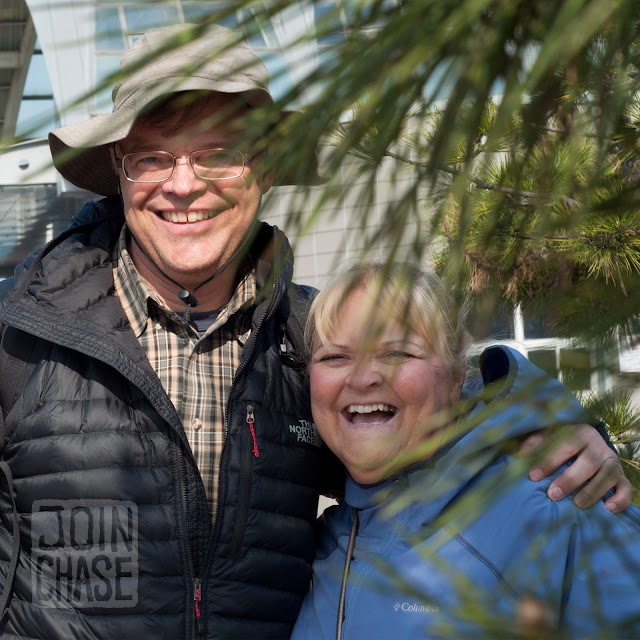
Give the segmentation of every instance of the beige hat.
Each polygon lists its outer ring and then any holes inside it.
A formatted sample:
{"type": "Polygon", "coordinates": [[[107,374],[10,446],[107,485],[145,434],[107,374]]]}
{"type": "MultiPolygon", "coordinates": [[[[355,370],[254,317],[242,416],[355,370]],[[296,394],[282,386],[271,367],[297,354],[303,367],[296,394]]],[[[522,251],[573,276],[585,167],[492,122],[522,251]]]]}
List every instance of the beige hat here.
{"type": "MultiPolygon", "coordinates": [[[[97,115],[88,120],[56,129],[49,134],[49,144],[54,164],[63,177],[78,187],[103,195],[118,194],[118,178],[113,166],[109,150],[111,145],[127,136],[138,115],[161,96],[183,91],[208,91],[243,95],[243,99],[250,105],[256,107],[274,102],[268,88],[268,71],[253,50],[228,29],[217,25],[211,25],[204,29],[196,25],[181,24],[149,30],[124,55],[120,65],[120,72],[135,69],[113,88],[113,109],[111,114],[97,115]]],[[[316,184],[321,181],[314,167],[307,178],[280,179],[279,184],[316,184]]]]}

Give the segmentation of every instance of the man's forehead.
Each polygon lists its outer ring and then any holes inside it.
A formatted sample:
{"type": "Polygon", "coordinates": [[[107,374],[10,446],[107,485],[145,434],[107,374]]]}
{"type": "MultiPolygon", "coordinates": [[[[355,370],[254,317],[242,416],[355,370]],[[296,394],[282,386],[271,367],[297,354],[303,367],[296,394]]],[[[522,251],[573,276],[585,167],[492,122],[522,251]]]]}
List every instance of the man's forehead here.
{"type": "Polygon", "coordinates": [[[208,145],[241,139],[246,129],[246,117],[249,107],[245,104],[240,104],[231,97],[213,96],[204,103],[191,105],[170,104],[162,111],[157,110],[136,120],[127,136],[123,141],[124,145],[147,146],[153,141],[162,142],[168,141],[178,144],[196,141],[201,145],[204,141],[208,145]]]}
{"type": "Polygon", "coordinates": [[[185,127],[177,131],[140,125],[134,126],[128,136],[120,142],[120,146],[147,149],[159,148],[158,145],[189,145],[195,148],[214,147],[239,142],[242,138],[241,132],[236,132],[219,127],[204,130],[185,127]]]}
{"type": "Polygon", "coordinates": [[[250,109],[249,105],[238,94],[227,94],[212,92],[204,96],[191,97],[178,94],[157,106],[151,111],[137,118],[132,127],[132,131],[143,129],[147,131],[151,129],[156,129],[161,132],[170,132],[174,130],[189,129],[191,135],[195,132],[219,129],[225,132],[240,132],[246,127],[246,117],[250,109]]]}

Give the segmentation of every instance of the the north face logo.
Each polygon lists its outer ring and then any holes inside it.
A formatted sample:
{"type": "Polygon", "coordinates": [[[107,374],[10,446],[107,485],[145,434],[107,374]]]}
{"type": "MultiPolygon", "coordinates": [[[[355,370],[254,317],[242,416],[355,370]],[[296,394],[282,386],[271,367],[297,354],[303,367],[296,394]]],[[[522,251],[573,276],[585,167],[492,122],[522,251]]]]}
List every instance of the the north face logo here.
{"type": "Polygon", "coordinates": [[[313,445],[317,447],[322,447],[322,440],[314,423],[306,420],[300,419],[297,424],[290,424],[289,429],[290,433],[295,434],[298,442],[302,442],[313,445]]]}

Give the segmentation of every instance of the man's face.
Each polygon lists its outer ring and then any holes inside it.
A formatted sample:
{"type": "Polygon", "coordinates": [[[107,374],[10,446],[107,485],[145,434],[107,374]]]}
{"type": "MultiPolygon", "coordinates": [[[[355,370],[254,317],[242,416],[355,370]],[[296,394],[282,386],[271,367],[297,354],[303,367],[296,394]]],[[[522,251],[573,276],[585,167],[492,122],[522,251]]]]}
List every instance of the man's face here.
{"type": "MultiPolygon", "coordinates": [[[[213,94],[196,118],[179,127],[180,113],[168,113],[165,123],[137,120],[129,135],[116,145],[117,157],[140,151],[169,151],[176,157],[187,156],[178,160],[171,179],[160,183],[131,183],[123,174],[121,162],[116,162],[120,181],[127,225],[147,254],[164,273],[186,287],[195,287],[227,263],[244,240],[256,217],[262,194],[269,190],[270,181],[256,173],[248,162],[241,177],[216,181],[204,180],[195,175],[188,160],[189,154],[195,150],[214,148],[238,149],[239,132],[229,116],[216,120],[216,114],[228,113],[234,97],[223,94],[213,94]],[[213,126],[204,128],[202,124],[210,119],[217,121],[213,126]]],[[[249,107],[242,107],[234,111],[236,120],[249,107]]],[[[249,155],[252,149],[239,148],[249,155]]]]}

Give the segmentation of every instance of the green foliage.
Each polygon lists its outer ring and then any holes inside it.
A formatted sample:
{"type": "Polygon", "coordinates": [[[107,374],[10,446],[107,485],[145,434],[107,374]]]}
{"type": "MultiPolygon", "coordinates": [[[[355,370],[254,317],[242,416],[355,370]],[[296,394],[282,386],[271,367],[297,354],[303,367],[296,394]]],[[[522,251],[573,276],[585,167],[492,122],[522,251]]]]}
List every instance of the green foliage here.
{"type": "MultiPolygon", "coordinates": [[[[360,159],[360,173],[372,176],[386,157],[413,168],[414,181],[405,201],[387,208],[386,217],[407,219],[406,206],[426,224],[414,254],[420,258],[430,254],[440,237],[446,247],[436,256],[439,269],[461,291],[504,298],[550,312],[558,330],[587,338],[613,338],[620,329],[628,332],[638,311],[637,278],[640,267],[637,149],[639,116],[637,102],[640,63],[637,27],[640,9],[636,3],[581,0],[576,2],[430,1],[395,4],[380,2],[350,3],[351,29],[323,66],[310,74],[283,102],[314,88],[314,98],[288,124],[283,156],[293,166],[305,166],[304,154],[336,132],[325,168],[330,179],[347,155],[360,159]],[[607,296],[627,299],[618,313],[601,323],[600,301],[607,296]],[[576,321],[576,314],[589,314],[589,321],[576,321]],[[427,188],[428,198],[413,197],[427,188]],[[583,297],[590,287],[598,294],[583,297]]],[[[336,183],[328,181],[326,198],[336,195],[336,183]]],[[[389,233],[400,233],[400,225],[388,225],[389,233]]]]}

